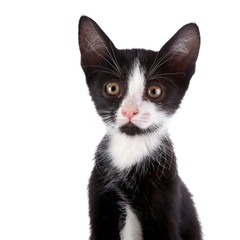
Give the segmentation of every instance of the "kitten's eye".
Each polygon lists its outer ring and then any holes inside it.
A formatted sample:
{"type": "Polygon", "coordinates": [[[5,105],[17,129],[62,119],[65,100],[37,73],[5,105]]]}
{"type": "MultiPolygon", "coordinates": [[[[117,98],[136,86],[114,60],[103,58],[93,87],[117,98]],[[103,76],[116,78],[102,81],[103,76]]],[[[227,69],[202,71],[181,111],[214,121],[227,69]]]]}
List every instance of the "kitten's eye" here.
{"type": "Polygon", "coordinates": [[[118,83],[114,82],[112,83],[108,83],[105,88],[107,94],[114,96],[118,95],[120,91],[120,88],[118,83]]]}
{"type": "Polygon", "coordinates": [[[148,97],[153,98],[157,98],[161,95],[162,91],[160,87],[158,86],[151,86],[147,89],[147,93],[148,97]]]}

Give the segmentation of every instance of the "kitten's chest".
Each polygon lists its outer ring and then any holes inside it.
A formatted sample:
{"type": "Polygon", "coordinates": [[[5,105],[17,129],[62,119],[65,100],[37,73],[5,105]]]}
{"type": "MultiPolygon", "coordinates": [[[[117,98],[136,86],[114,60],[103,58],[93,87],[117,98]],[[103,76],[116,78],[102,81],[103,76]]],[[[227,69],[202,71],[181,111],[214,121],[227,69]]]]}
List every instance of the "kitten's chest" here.
{"type": "Polygon", "coordinates": [[[120,236],[121,240],[141,240],[143,239],[143,235],[142,228],[140,221],[136,214],[131,208],[130,206],[126,204],[125,207],[125,212],[126,214],[124,226],[121,232],[120,231],[120,236]]]}
{"type": "Polygon", "coordinates": [[[125,170],[133,166],[138,163],[141,163],[145,157],[153,157],[155,149],[161,146],[161,135],[157,133],[153,133],[146,135],[126,136],[128,135],[117,132],[109,136],[109,142],[107,151],[113,165],[115,167],[119,170],[125,170]]]}

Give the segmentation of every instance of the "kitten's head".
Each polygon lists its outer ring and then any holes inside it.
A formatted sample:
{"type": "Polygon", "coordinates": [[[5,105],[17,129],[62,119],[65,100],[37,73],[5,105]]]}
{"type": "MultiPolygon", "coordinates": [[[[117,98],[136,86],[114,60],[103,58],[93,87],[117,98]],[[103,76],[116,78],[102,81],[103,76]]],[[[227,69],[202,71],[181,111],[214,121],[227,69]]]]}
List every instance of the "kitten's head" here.
{"type": "Polygon", "coordinates": [[[81,56],[81,64],[86,76],[87,84],[98,113],[103,119],[110,131],[119,131],[128,135],[139,135],[164,129],[168,119],[178,108],[185,93],[189,85],[189,82],[195,70],[195,64],[198,56],[200,44],[200,35],[197,25],[192,23],[184,26],[163,46],[159,52],[141,49],[123,50],[118,50],[107,36],[93,20],[85,16],[80,18],[79,27],[79,41],[81,56]]]}

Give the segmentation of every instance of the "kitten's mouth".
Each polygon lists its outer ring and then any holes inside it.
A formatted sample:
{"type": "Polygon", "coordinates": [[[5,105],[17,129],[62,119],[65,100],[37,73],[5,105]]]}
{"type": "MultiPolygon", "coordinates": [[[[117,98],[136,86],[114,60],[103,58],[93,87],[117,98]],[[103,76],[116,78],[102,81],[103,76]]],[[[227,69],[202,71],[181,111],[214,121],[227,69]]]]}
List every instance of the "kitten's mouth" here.
{"type": "Polygon", "coordinates": [[[120,127],[120,130],[121,132],[131,136],[138,135],[140,135],[153,132],[157,130],[158,128],[159,130],[159,127],[155,125],[153,126],[151,126],[145,129],[142,129],[131,122],[128,122],[128,123],[120,127]]]}

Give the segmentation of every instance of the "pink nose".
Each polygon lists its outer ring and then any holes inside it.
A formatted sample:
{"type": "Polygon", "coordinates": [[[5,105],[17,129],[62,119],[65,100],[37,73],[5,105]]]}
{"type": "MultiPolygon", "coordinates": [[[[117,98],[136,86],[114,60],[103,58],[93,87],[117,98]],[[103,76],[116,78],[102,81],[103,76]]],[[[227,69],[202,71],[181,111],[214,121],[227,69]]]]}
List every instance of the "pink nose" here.
{"type": "Polygon", "coordinates": [[[126,116],[129,120],[130,121],[134,116],[138,114],[138,110],[136,109],[123,109],[122,112],[123,116],[126,116]]]}

